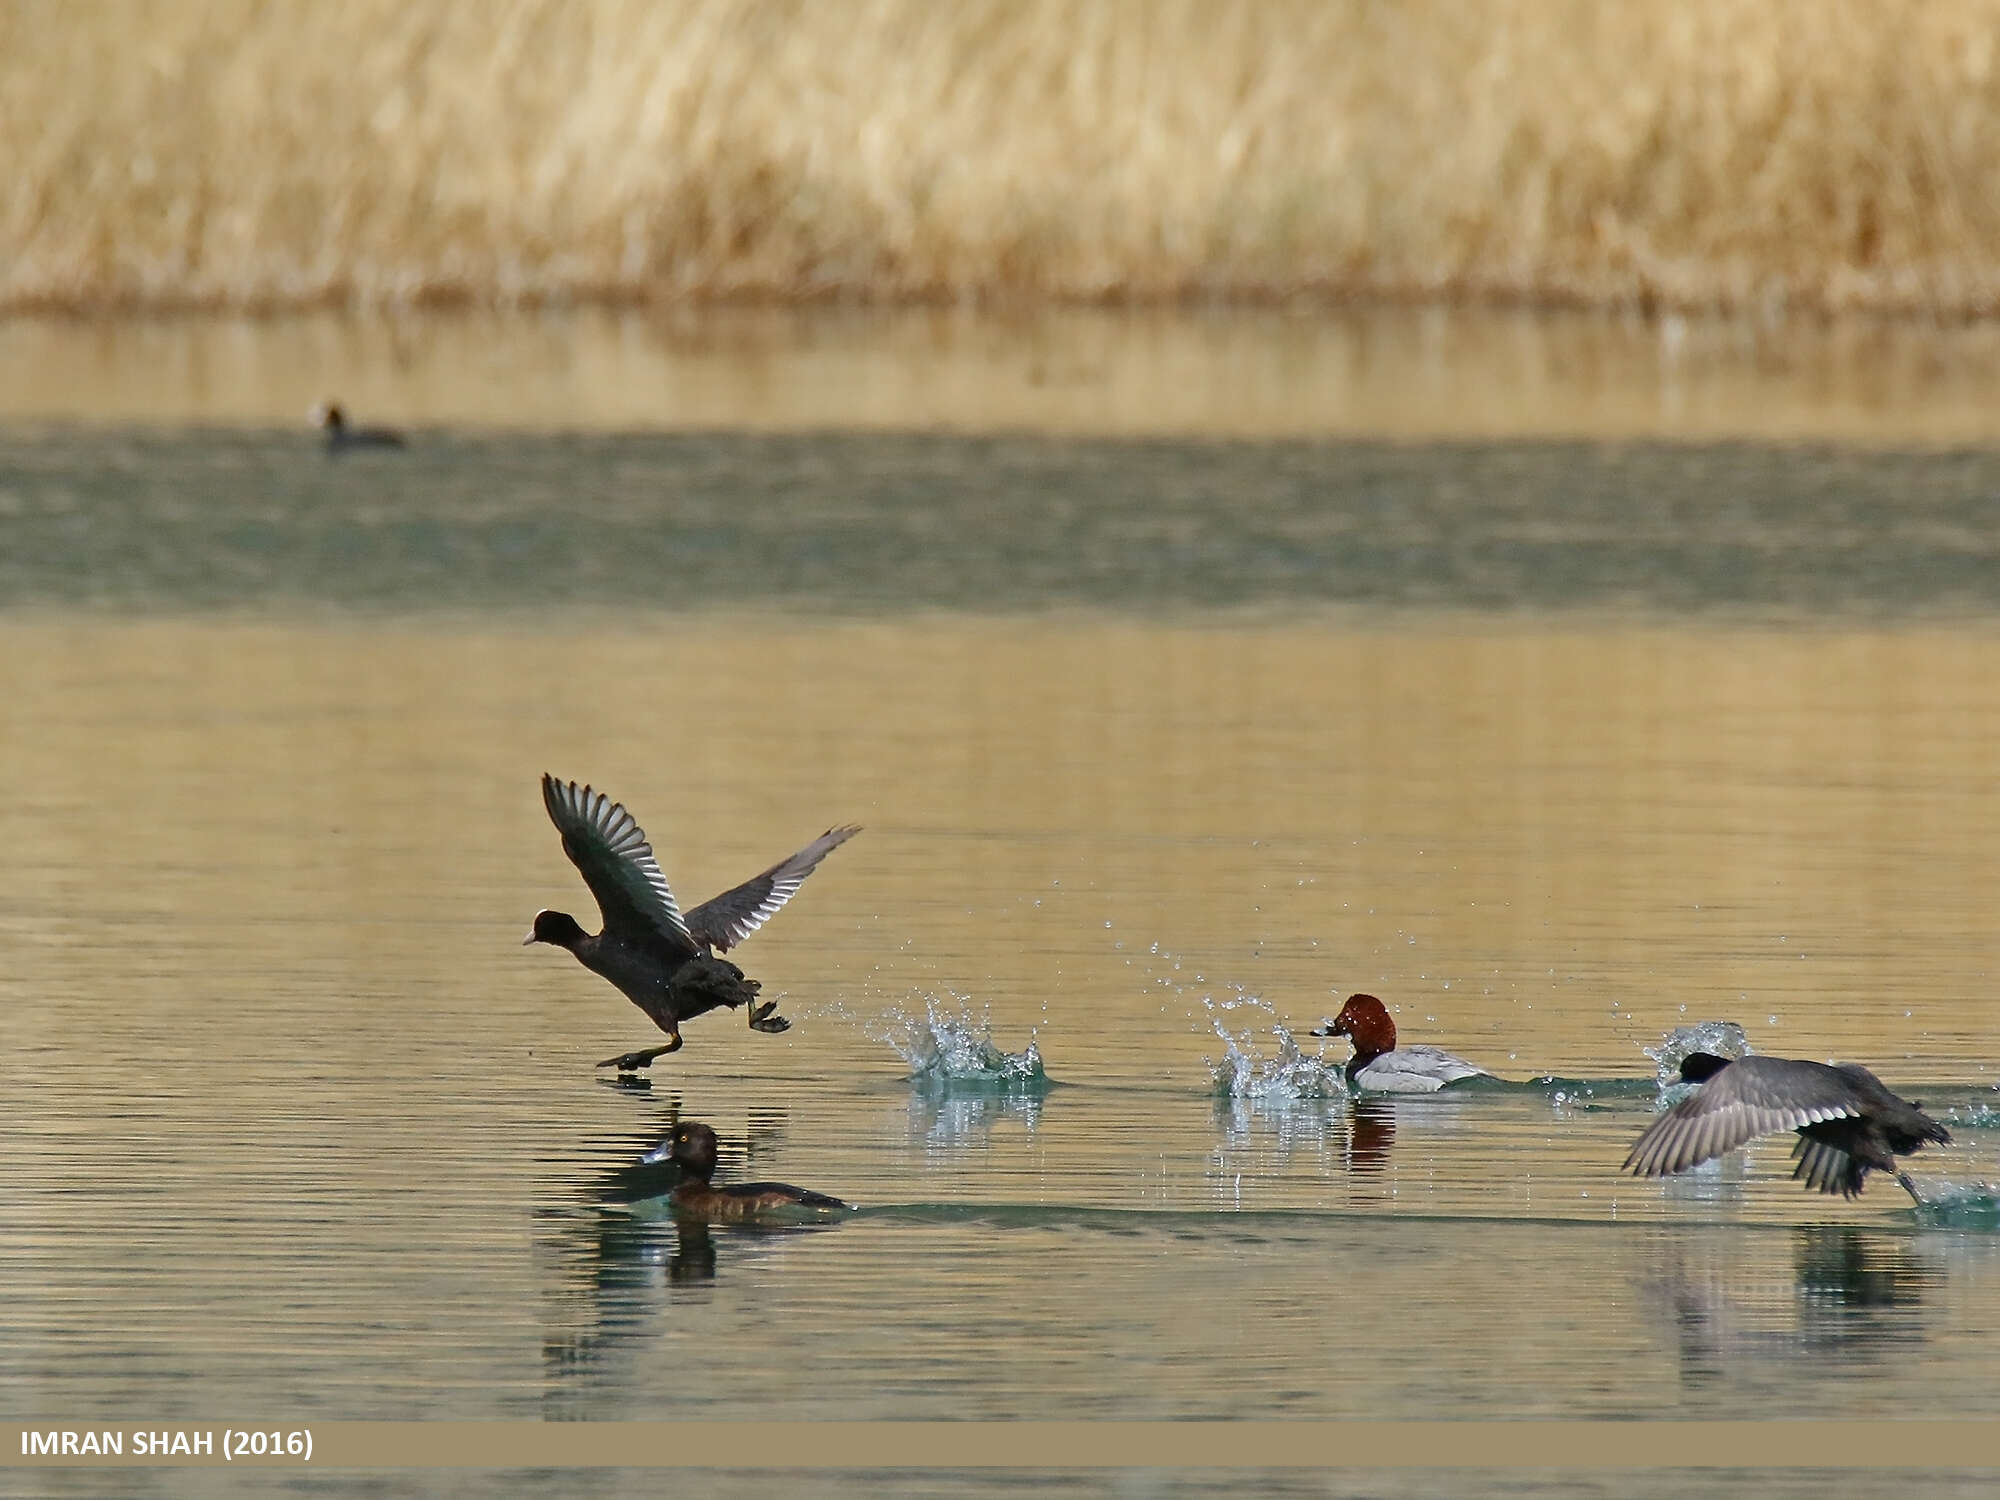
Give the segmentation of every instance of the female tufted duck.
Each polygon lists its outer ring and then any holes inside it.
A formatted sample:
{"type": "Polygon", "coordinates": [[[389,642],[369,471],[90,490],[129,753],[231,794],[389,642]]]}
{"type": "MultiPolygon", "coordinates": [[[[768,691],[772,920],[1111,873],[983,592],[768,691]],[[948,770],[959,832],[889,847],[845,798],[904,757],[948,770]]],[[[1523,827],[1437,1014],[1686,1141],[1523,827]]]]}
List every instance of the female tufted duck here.
{"type": "Polygon", "coordinates": [[[547,909],[537,913],[523,945],[542,942],[566,948],[585,966],[611,982],[653,1019],[670,1040],[663,1046],[623,1054],[597,1064],[632,1072],[681,1047],[680,1022],[716,1008],[749,1006],[749,1027],[767,1033],[784,1033],[790,1022],[775,1014],[776,1002],[755,1003],[760,984],[711,950],[727,951],[753,933],[787,902],[826,854],[861,830],[855,826],[837,827],[761,874],[682,915],[643,832],[625,808],[592,788],[542,775],[544,805],[561,835],[564,851],[579,870],[599,906],[604,929],[588,935],[571,915],[547,909]]]}
{"type": "Polygon", "coordinates": [[[1920,1150],[1924,1142],[1949,1143],[1949,1133],[1916,1106],[1891,1093],[1866,1067],[1759,1056],[1731,1060],[1696,1051],[1681,1062],[1682,1080],[1701,1086],[1656,1119],[1638,1139],[1623,1165],[1637,1176],[1674,1174],[1735,1149],[1757,1136],[1793,1129],[1797,1134],[1795,1178],[1824,1193],[1858,1197],[1870,1169],[1892,1173],[1918,1204],[1924,1200],[1894,1158],[1920,1150]]]}
{"type": "Polygon", "coordinates": [[[1315,1037],[1347,1036],[1355,1048],[1344,1072],[1350,1087],[1380,1092],[1429,1093],[1467,1078],[1494,1076],[1438,1048],[1426,1045],[1398,1046],[1395,1025],[1382,1002],[1370,994],[1350,995],[1336,1018],[1310,1033],[1315,1037]]]}
{"type": "Polygon", "coordinates": [[[315,405],[307,415],[311,424],[323,430],[328,451],[335,452],[358,447],[399,448],[406,444],[402,434],[392,429],[379,427],[352,428],[347,425],[342,409],[337,403],[328,402],[315,405]]]}
{"type": "Polygon", "coordinates": [[[649,1165],[664,1159],[677,1163],[687,1175],[670,1194],[670,1201],[677,1213],[714,1222],[777,1221],[827,1217],[850,1210],[851,1206],[834,1197],[785,1184],[762,1182],[715,1187],[711,1182],[717,1159],[717,1138],[710,1126],[686,1120],[679,1125],[667,1144],[644,1158],[649,1165]]]}

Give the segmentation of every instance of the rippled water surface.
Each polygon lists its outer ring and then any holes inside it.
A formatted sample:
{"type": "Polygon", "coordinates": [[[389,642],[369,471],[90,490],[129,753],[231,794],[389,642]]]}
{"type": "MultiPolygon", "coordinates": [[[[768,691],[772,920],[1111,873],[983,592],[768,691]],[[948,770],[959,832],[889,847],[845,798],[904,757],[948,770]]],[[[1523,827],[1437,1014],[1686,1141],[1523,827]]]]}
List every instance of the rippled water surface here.
{"type": "Polygon", "coordinates": [[[1079,445],[937,439],[451,439],[331,463],[290,437],[38,434],[0,442],[1,727],[0,1038],[11,1061],[0,1099],[0,1400],[21,1415],[145,1419],[1992,1417],[2000,1332],[2000,1017],[1991,994],[2000,893],[2000,579],[1989,536],[1991,454],[1847,458],[1766,450],[1079,445]],[[538,802],[544,768],[609,789],[645,824],[684,903],[702,900],[843,820],[867,825],[738,956],[795,1023],[777,1038],[711,1014],[647,1078],[618,1082],[592,1064],[655,1037],[642,1014],[559,951],[519,943],[537,907],[594,913],[538,802]],[[1912,1164],[1929,1208],[1879,1179],[1853,1204],[1801,1192],[1780,1139],[1665,1186],[1617,1174],[1659,1098],[1651,1056],[1675,1028],[1727,1019],[1762,1053],[1863,1059],[1957,1136],[1912,1164]],[[776,1234],[675,1223],[640,1157],[686,1117],[720,1132],[723,1178],[785,1179],[862,1205],[837,1226],[776,1234]],[[1509,1080],[1437,1098],[1353,1101],[1311,1027],[1357,988],[1386,997],[1406,1038],[1445,1044],[1509,1080]]]}

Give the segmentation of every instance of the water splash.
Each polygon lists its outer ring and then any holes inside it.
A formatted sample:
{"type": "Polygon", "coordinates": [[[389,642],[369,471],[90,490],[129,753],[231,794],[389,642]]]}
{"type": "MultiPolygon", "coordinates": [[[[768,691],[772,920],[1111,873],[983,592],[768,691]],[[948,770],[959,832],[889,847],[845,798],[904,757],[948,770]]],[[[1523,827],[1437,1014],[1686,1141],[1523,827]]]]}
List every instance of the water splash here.
{"type": "Polygon", "coordinates": [[[1912,1209],[1917,1220],[1923,1226],[2000,1231],[2000,1188],[1988,1183],[1918,1182],[1924,1198],[1912,1209]]]}
{"type": "Polygon", "coordinates": [[[1309,1055],[1301,1050],[1290,1028],[1275,1020],[1275,1010],[1263,999],[1238,990],[1231,999],[1217,1001],[1211,996],[1201,997],[1210,1025],[1224,1046],[1221,1058],[1204,1058],[1211,1072],[1212,1091],[1217,1098],[1259,1101],[1266,1104],[1346,1097],[1348,1091],[1342,1067],[1317,1052],[1309,1055]],[[1272,1018],[1267,1031],[1275,1047],[1268,1057],[1261,1052],[1257,1027],[1234,1032],[1224,1017],[1248,1007],[1272,1018]]]}
{"type": "Polygon", "coordinates": [[[1938,1112],[1938,1118],[1955,1128],[1981,1130],[2000,1128],[2000,1108],[1984,1102],[1962,1106],[1955,1106],[1938,1112]]]}
{"type": "Polygon", "coordinates": [[[1658,1108],[1665,1109],[1689,1092],[1692,1086],[1683,1084],[1680,1075],[1681,1063],[1694,1052],[1704,1052],[1734,1060],[1751,1055],[1752,1049],[1741,1025],[1730,1021],[1705,1020],[1688,1026],[1676,1027],[1666,1035],[1658,1046],[1641,1049],[1656,1065],[1656,1085],[1660,1094],[1658,1108]]]}
{"type": "Polygon", "coordinates": [[[1022,1052],[1009,1053],[991,1040],[990,1020],[983,1009],[975,1017],[968,997],[953,994],[949,1010],[935,996],[926,994],[923,1014],[915,1015],[892,1007],[880,1020],[867,1028],[868,1035],[891,1046],[910,1068],[911,1081],[921,1087],[935,1089],[981,1088],[1014,1091],[1041,1091],[1050,1085],[1038,1047],[1032,1037],[1022,1052]]]}

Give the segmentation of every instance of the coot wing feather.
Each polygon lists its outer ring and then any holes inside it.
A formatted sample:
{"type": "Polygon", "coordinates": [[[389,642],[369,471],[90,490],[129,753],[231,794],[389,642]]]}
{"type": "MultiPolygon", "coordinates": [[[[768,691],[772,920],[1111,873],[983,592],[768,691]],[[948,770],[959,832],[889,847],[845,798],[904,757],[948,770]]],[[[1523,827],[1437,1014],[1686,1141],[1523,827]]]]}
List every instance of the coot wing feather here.
{"type": "Polygon", "coordinates": [[[1868,1167],[1853,1155],[1832,1144],[1801,1135],[1793,1153],[1797,1161],[1793,1176],[1813,1189],[1829,1194],[1838,1194],[1850,1198],[1859,1196],[1868,1167]]]}
{"type": "Polygon", "coordinates": [[[700,952],[642,829],[625,807],[590,787],[558,781],[545,773],[541,781],[545,805],[562,838],[563,849],[578,869],[600,907],[605,930],[635,942],[657,942],[678,956],[693,956],[700,952]]]}
{"type": "Polygon", "coordinates": [[[857,825],[832,828],[819,838],[771,868],[693,909],[688,915],[686,927],[699,940],[722,952],[745,940],[782,908],[827,854],[861,830],[857,825]]]}
{"type": "Polygon", "coordinates": [[[1624,1165],[1637,1175],[1654,1176],[1675,1173],[1739,1147],[1757,1137],[1831,1119],[1860,1117],[1851,1095],[1851,1084],[1830,1066],[1801,1060],[1754,1057],[1733,1062],[1655,1120],[1637,1140],[1624,1165]]]}

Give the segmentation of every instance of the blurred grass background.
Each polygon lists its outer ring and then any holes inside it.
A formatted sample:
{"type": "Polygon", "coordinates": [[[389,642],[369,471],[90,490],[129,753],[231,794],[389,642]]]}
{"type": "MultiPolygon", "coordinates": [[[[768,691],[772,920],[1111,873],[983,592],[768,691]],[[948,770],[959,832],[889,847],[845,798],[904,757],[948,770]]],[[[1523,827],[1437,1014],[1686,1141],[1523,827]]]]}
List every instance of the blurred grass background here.
{"type": "Polygon", "coordinates": [[[2000,0],[1704,0],[1612,5],[1590,0],[1403,0],[1399,3],[1027,0],[681,3],[664,0],[350,0],[340,5],[223,0],[65,5],[9,0],[0,19],[0,310],[698,300],[1126,301],[1376,297],[1715,309],[1870,310],[1966,317],[2000,306],[2000,0]]]}

